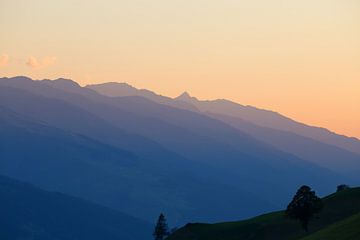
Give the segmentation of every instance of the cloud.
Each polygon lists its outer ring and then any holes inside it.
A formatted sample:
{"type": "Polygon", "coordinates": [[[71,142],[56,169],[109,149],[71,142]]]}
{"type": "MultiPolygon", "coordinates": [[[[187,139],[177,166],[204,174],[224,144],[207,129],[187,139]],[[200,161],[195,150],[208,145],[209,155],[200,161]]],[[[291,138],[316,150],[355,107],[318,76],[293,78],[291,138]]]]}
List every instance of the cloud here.
{"type": "Polygon", "coordinates": [[[26,65],[32,68],[38,68],[40,67],[40,63],[38,61],[35,57],[30,56],[26,62],[26,65]]]}
{"type": "Polygon", "coordinates": [[[2,54],[0,57],[0,67],[3,67],[7,66],[10,60],[10,59],[9,55],[5,54],[2,54]]]}
{"type": "Polygon", "coordinates": [[[50,66],[54,64],[56,60],[56,57],[45,57],[40,60],[32,56],[31,56],[27,59],[26,64],[27,66],[31,68],[36,69],[44,68],[50,66]]]}

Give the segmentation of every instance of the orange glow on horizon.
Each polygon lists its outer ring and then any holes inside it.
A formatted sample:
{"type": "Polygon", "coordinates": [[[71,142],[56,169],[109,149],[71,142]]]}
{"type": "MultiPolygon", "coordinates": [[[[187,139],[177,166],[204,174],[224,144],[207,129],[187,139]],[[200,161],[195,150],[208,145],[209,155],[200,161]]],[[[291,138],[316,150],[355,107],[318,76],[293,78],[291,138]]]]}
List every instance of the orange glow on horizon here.
{"type": "Polygon", "coordinates": [[[174,97],[186,90],[200,99],[226,98],[245,105],[274,110],[301,122],[327,128],[338,133],[360,138],[360,30],[360,2],[356,0],[342,1],[333,0],[305,1],[269,1],[265,0],[245,1],[226,0],[222,1],[203,0],[185,1],[146,0],[120,1],[107,0],[103,1],[68,0],[58,1],[35,0],[26,2],[15,0],[11,1],[0,1],[0,26],[3,32],[0,42],[0,77],[23,75],[37,79],[62,77],[74,79],[82,85],[113,81],[126,82],[136,87],[149,89],[163,95],[174,97]]]}

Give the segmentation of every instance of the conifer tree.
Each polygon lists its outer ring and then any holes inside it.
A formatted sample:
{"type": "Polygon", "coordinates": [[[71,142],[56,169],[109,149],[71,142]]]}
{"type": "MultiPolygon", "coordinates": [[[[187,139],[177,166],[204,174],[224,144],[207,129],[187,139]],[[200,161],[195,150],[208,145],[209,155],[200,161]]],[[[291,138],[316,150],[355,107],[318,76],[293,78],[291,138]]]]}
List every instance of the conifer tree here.
{"type": "Polygon", "coordinates": [[[167,225],[165,216],[161,213],[159,217],[158,216],[158,220],[154,230],[153,235],[155,240],[162,240],[167,236],[169,235],[168,231],[168,227],[167,225]]]}

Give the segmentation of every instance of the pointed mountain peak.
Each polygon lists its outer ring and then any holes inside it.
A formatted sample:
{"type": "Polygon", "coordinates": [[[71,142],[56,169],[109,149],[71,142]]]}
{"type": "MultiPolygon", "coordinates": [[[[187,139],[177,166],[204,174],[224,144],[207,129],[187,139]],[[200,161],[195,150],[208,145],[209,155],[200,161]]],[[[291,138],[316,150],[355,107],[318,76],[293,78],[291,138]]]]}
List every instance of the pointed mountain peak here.
{"type": "Polygon", "coordinates": [[[193,97],[186,91],[182,93],[182,94],[175,98],[175,100],[185,101],[186,102],[193,101],[197,101],[197,98],[193,97]]]}
{"type": "Polygon", "coordinates": [[[177,97],[180,98],[191,98],[190,94],[186,91],[184,92],[179,96],[177,97]]]}

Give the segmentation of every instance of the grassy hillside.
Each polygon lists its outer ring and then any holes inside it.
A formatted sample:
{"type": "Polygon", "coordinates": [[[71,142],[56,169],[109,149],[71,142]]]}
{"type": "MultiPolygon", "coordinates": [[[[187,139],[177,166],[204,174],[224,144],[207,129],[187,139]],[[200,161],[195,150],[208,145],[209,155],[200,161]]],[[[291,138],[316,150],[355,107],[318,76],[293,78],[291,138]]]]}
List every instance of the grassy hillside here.
{"type": "MultiPolygon", "coordinates": [[[[275,212],[263,215],[247,220],[235,222],[229,222],[214,224],[199,224],[201,223],[188,224],[174,233],[168,240],[189,240],[193,239],[200,240],[236,240],[240,239],[245,240],[287,240],[304,238],[308,235],[315,238],[306,238],[307,240],[314,239],[329,239],[327,238],[316,238],[317,234],[326,234],[330,231],[336,231],[333,229],[343,229],[344,232],[348,226],[344,226],[348,221],[353,224],[349,228],[355,227],[356,221],[351,217],[360,212],[360,188],[353,188],[342,192],[333,194],[324,198],[324,209],[317,217],[310,222],[309,233],[307,234],[302,230],[300,224],[296,221],[285,217],[283,211],[275,212]],[[332,225],[330,228],[312,235],[313,233],[332,225]],[[345,222],[338,222],[343,220],[345,222]]],[[[343,238],[347,240],[352,238],[343,238]]]]}
{"type": "Polygon", "coordinates": [[[310,236],[300,239],[302,240],[324,240],[322,239],[331,240],[349,240],[360,239],[360,213],[352,216],[341,221],[335,223],[326,228],[315,233],[310,235],[310,236]]]}

